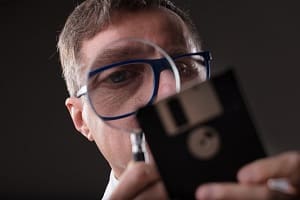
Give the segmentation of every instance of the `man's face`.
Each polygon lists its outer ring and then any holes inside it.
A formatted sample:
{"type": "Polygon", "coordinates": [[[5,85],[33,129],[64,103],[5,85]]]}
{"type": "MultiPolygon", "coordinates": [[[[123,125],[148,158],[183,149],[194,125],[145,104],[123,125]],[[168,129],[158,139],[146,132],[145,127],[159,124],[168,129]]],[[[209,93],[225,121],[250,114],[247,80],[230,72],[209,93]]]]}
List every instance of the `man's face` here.
{"type": "MultiPolygon", "coordinates": [[[[150,41],[156,44],[165,50],[171,55],[183,49],[187,49],[186,37],[188,36],[185,26],[180,18],[173,13],[164,9],[150,9],[152,10],[135,11],[137,12],[120,11],[113,13],[110,25],[100,32],[93,38],[83,42],[81,50],[82,62],[85,66],[90,64],[95,60],[98,55],[98,52],[112,42],[124,38],[142,38],[150,41]]],[[[116,176],[119,177],[131,159],[131,147],[128,133],[112,128],[101,121],[91,108],[87,100],[82,99],[82,123],[86,125],[84,132],[88,132],[90,134],[89,138],[95,141],[98,147],[111,166],[116,176]]],[[[161,73],[160,82],[157,99],[160,99],[174,93],[174,79],[164,75],[161,73]]],[[[133,124],[134,122],[127,121],[126,124],[133,124]]],[[[113,122],[118,124],[118,121],[113,122]]]]}

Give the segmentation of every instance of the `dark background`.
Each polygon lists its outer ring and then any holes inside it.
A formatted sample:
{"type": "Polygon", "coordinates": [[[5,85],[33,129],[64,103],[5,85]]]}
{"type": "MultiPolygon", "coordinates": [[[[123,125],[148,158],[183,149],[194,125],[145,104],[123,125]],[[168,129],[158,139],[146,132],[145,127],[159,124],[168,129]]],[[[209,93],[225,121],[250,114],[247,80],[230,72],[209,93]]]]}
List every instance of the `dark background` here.
{"type": "MultiPolygon", "coordinates": [[[[47,1],[29,0],[25,1],[17,0],[0,0],[1,42],[1,77],[0,81],[1,93],[1,125],[0,148],[0,199],[9,198],[55,199],[59,198],[68,199],[100,199],[108,178],[109,168],[94,144],[89,142],[74,130],[71,120],[64,105],[64,100],[68,95],[62,77],[56,49],[57,38],[66,18],[78,1],[72,0],[57,0],[47,1]]],[[[220,71],[226,64],[234,65],[239,76],[251,109],[261,133],[268,152],[272,154],[291,149],[299,149],[300,133],[299,127],[300,95],[298,86],[300,85],[299,75],[300,29],[299,23],[300,15],[298,1],[242,1],[236,0],[222,1],[214,0],[204,1],[188,0],[182,1],[176,0],[180,5],[189,10],[198,28],[206,49],[212,50],[213,56],[213,72],[220,71]]]]}

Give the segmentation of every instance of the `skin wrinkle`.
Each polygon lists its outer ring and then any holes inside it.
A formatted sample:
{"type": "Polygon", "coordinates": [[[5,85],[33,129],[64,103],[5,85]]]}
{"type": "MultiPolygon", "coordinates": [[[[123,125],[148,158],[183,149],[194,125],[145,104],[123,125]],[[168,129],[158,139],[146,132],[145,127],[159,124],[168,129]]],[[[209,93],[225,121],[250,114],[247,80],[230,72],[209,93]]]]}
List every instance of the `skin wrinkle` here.
{"type": "MultiPolygon", "coordinates": [[[[108,112],[113,113],[110,115],[114,115],[114,110],[116,110],[121,111],[117,113],[120,113],[125,112],[123,111],[122,111],[121,107],[129,107],[128,105],[134,104],[135,100],[132,100],[132,97],[136,96],[140,96],[137,93],[142,90],[144,88],[138,89],[141,85],[140,83],[143,82],[144,76],[141,76],[147,74],[146,72],[139,72],[143,75],[141,75],[137,77],[136,76],[134,80],[128,80],[132,82],[126,83],[127,86],[121,87],[123,88],[115,89],[105,89],[105,86],[101,92],[96,90],[94,92],[97,96],[101,96],[103,98],[93,97],[92,95],[91,99],[98,99],[98,101],[93,103],[95,103],[95,107],[101,109],[105,110],[105,108],[113,108],[113,110],[108,110],[108,112]],[[109,101],[109,104],[104,103],[109,101]],[[135,92],[134,94],[131,92],[135,92]]],[[[108,116],[108,113],[103,115],[108,116]]],[[[144,103],[140,103],[141,106],[144,103]]],[[[141,100],[140,102],[145,102],[141,100]]],[[[133,109],[129,111],[131,112],[133,109]]]]}
{"type": "Polygon", "coordinates": [[[146,50],[145,48],[138,47],[134,47],[132,46],[132,42],[128,42],[128,44],[122,45],[117,46],[112,48],[112,47],[105,48],[104,50],[100,50],[99,54],[98,55],[92,65],[92,68],[96,67],[95,69],[114,63],[116,63],[126,61],[130,59],[144,59],[148,57],[154,50],[151,51],[150,49],[146,50]]]}

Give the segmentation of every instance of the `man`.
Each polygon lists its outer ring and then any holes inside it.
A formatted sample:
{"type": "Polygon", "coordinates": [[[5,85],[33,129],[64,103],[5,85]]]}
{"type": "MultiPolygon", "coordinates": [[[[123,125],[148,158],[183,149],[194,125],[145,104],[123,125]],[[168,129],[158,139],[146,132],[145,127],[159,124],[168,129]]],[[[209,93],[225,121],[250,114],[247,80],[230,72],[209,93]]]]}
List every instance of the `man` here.
{"type": "MultiPolygon", "coordinates": [[[[129,135],[109,126],[100,119],[98,113],[95,113],[82,89],[85,84],[86,70],[99,56],[98,52],[114,41],[124,38],[142,38],[152,42],[163,48],[171,55],[179,53],[188,53],[202,50],[193,25],[189,17],[167,0],[87,0],[77,7],[68,19],[59,39],[58,46],[63,70],[70,96],[66,101],[66,105],[70,113],[76,129],[90,141],[94,141],[112,168],[110,181],[103,199],[168,199],[167,194],[163,184],[157,172],[151,154],[149,163],[139,162],[131,162],[131,148],[129,135]],[[177,52],[177,49],[184,49],[185,52],[177,52]]],[[[288,152],[284,154],[254,162],[241,169],[238,174],[238,183],[211,183],[199,186],[195,193],[196,199],[288,199],[299,198],[300,184],[300,152],[288,152]],[[282,192],[274,191],[267,187],[267,181],[272,178],[283,178],[286,188],[281,187],[287,195],[282,192]]],[[[157,96],[157,100],[174,93],[174,80],[165,73],[161,73],[157,96]]],[[[126,78],[130,77],[130,74],[123,74],[115,79],[109,78],[110,83],[118,83],[126,78]]],[[[131,124],[134,118],[125,118],[126,124],[131,124]]],[[[184,74],[187,68],[180,71],[184,74]]],[[[114,123],[118,123],[117,119],[114,123]]]]}

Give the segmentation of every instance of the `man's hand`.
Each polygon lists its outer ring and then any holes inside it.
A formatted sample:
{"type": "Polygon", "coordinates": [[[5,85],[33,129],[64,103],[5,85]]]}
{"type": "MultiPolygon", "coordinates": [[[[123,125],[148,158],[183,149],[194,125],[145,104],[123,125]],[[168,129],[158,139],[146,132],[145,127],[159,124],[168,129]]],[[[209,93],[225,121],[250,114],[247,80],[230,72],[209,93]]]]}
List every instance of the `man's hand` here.
{"type": "Polygon", "coordinates": [[[196,199],[203,200],[277,200],[300,200],[300,152],[288,152],[272,157],[256,161],[247,165],[240,170],[238,174],[238,179],[239,183],[212,183],[203,185],[198,188],[195,195],[196,199]],[[276,179],[285,180],[289,183],[287,187],[281,188],[286,191],[274,191],[267,186],[268,181],[273,179],[276,180],[276,179]]]}
{"type": "Polygon", "coordinates": [[[168,199],[166,191],[158,173],[156,169],[151,165],[147,164],[143,162],[131,162],[128,166],[119,179],[119,183],[117,187],[112,194],[110,199],[113,200],[121,199],[124,200],[128,199],[132,200],[132,199],[136,200],[141,199],[145,200],[150,199],[168,199]]]}

